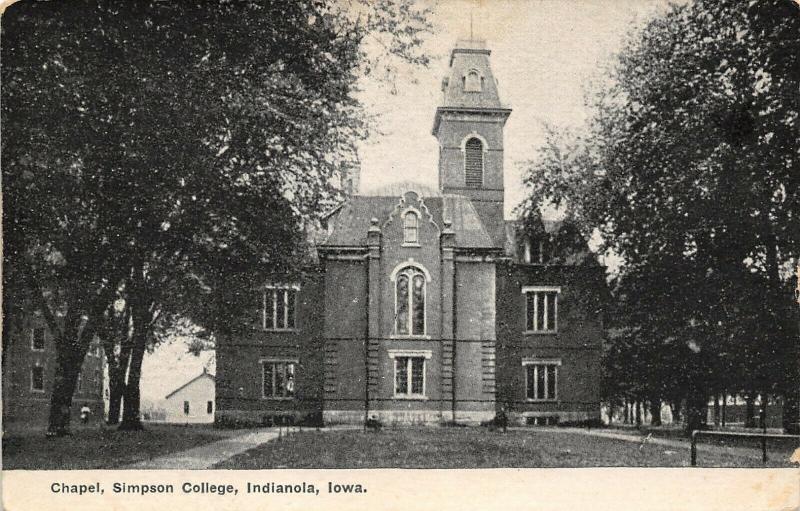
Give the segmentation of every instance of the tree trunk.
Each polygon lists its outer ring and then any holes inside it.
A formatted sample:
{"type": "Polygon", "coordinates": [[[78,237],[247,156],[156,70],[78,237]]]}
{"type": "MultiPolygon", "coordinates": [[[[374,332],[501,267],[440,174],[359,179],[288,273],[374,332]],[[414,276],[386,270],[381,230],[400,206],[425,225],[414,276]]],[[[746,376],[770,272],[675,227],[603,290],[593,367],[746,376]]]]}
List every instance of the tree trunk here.
{"type": "MultiPolygon", "coordinates": [[[[788,371],[782,386],[784,387],[782,395],[782,428],[786,434],[800,434],[800,387],[798,383],[800,379],[800,337],[796,331],[791,341],[792,345],[789,350],[790,355],[787,359],[788,371]]],[[[800,327],[800,321],[797,326],[800,327]]]]}
{"type": "Polygon", "coordinates": [[[115,425],[119,424],[122,407],[122,401],[125,391],[126,384],[125,377],[129,365],[131,349],[125,348],[120,353],[119,357],[115,362],[114,367],[109,366],[108,370],[109,378],[109,407],[107,424],[111,425],[115,425]]]}
{"type": "Polygon", "coordinates": [[[724,427],[726,426],[727,416],[727,402],[728,394],[726,389],[723,393],[722,405],[721,414],[721,426],[724,427]]]}
{"type": "Polygon", "coordinates": [[[70,434],[70,414],[73,396],[77,382],[80,365],[75,363],[78,356],[73,349],[64,345],[69,343],[62,338],[56,340],[56,349],[55,372],[50,401],[47,436],[64,436],[70,434]]]}
{"type": "Polygon", "coordinates": [[[796,435],[800,434],[800,392],[796,389],[790,389],[784,393],[783,400],[783,409],[782,426],[785,433],[796,435]]]}
{"type": "Polygon", "coordinates": [[[50,399],[47,436],[63,436],[70,434],[71,410],[73,397],[83,361],[85,357],[95,330],[95,322],[90,319],[81,330],[82,316],[76,312],[68,314],[65,327],[59,333],[55,342],[56,349],[55,372],[50,399]]]}
{"type": "Polygon", "coordinates": [[[637,401],[634,403],[635,409],[635,415],[636,425],[637,429],[641,427],[642,423],[642,407],[641,402],[637,401]]]}
{"type": "Polygon", "coordinates": [[[141,369],[152,316],[147,306],[146,293],[136,278],[141,276],[141,268],[137,268],[137,272],[132,280],[129,297],[133,324],[131,339],[132,341],[131,356],[123,402],[123,415],[119,430],[139,430],[143,429],[140,417],[140,389],[141,369]]]}
{"type": "MultiPolygon", "coordinates": [[[[56,334],[55,345],[56,353],[55,374],[50,399],[47,436],[63,436],[69,434],[72,400],[83,361],[96,331],[98,319],[109,304],[114,286],[106,285],[96,294],[93,286],[88,285],[70,292],[80,298],[72,299],[62,329],[55,319],[49,305],[45,299],[40,287],[35,293],[39,307],[42,311],[51,331],[56,334]],[[84,312],[88,319],[84,321],[84,312]],[[84,298],[87,294],[90,298],[84,298]]],[[[108,282],[116,282],[113,278],[108,282]]]]}
{"type": "Polygon", "coordinates": [[[679,399],[674,402],[672,407],[673,417],[673,422],[677,424],[682,423],[681,411],[682,413],[681,406],[681,399],[679,399]]]}
{"type": "Polygon", "coordinates": [[[662,426],[661,415],[661,401],[658,399],[652,399],[650,402],[651,426],[662,426]]]}
{"type": "Polygon", "coordinates": [[[630,411],[629,400],[626,398],[624,402],[624,406],[623,413],[624,414],[623,421],[624,424],[630,424],[630,411]]]}
{"type": "MultiPolygon", "coordinates": [[[[790,308],[795,306],[786,297],[780,275],[778,255],[778,240],[768,215],[762,215],[765,226],[766,265],[769,287],[769,297],[772,305],[769,309],[773,318],[771,331],[775,337],[771,343],[773,350],[777,345],[779,352],[777,358],[784,363],[779,363],[773,369],[778,385],[783,391],[783,408],[782,427],[787,434],[800,434],[800,389],[798,383],[800,376],[800,346],[799,335],[800,323],[790,319],[793,315],[790,308]]],[[[763,405],[765,409],[767,400],[765,395],[763,405]]],[[[766,203],[771,197],[765,197],[766,203]]]]}
{"type": "Polygon", "coordinates": [[[130,364],[127,381],[124,389],[123,412],[122,422],[120,423],[119,430],[142,430],[143,426],[140,419],[140,390],[141,368],[145,350],[146,332],[139,332],[138,328],[134,327],[134,345],[132,350],[130,364]]]}
{"type": "Polygon", "coordinates": [[[126,305],[119,317],[113,308],[109,309],[102,325],[101,335],[106,356],[109,385],[109,407],[107,421],[108,425],[119,425],[126,379],[131,353],[130,324],[130,307],[126,305]],[[116,352],[119,347],[119,353],[116,352]]]}
{"type": "Polygon", "coordinates": [[[755,396],[755,392],[750,392],[745,399],[746,403],[745,416],[745,421],[744,426],[747,428],[756,428],[755,396]]]}
{"type": "Polygon", "coordinates": [[[721,426],[720,425],[720,399],[719,394],[715,394],[714,399],[714,425],[717,427],[721,426]]]}

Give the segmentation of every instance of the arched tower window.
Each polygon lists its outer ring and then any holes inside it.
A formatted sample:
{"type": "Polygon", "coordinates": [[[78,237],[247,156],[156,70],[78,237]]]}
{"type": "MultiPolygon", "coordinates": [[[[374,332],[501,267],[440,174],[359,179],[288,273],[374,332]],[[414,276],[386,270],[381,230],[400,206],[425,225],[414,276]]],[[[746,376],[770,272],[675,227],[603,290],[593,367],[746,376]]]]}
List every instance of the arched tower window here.
{"type": "Polygon", "coordinates": [[[463,80],[464,92],[481,92],[483,83],[483,79],[480,75],[478,71],[473,69],[469,71],[466,75],[463,80]]]}
{"type": "Polygon", "coordinates": [[[483,144],[479,139],[474,137],[467,140],[465,147],[465,183],[467,187],[478,188],[483,185],[483,144]]]}
{"type": "Polygon", "coordinates": [[[395,313],[396,323],[395,330],[397,335],[425,335],[425,322],[426,278],[422,271],[416,267],[408,266],[397,273],[395,284],[396,298],[395,313]]]}
{"type": "Polygon", "coordinates": [[[414,244],[418,243],[418,216],[414,211],[409,211],[404,216],[404,243],[414,244]]]}

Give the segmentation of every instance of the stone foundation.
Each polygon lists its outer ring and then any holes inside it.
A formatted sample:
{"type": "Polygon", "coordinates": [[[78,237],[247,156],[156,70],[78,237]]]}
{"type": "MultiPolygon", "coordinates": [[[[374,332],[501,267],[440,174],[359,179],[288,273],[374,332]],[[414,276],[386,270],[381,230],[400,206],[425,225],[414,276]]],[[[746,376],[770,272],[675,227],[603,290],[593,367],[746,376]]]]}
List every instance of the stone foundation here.
{"type": "MultiPolygon", "coordinates": [[[[444,422],[453,422],[452,411],[441,412],[434,410],[371,410],[368,416],[376,418],[385,425],[438,425],[444,422]]],[[[324,410],[323,419],[326,425],[345,424],[363,424],[365,415],[363,410],[324,410]]],[[[476,425],[494,418],[495,413],[488,411],[456,411],[456,422],[460,424],[476,425]]]]}
{"type": "Polygon", "coordinates": [[[218,409],[215,414],[215,424],[225,426],[225,425],[236,426],[256,426],[283,423],[299,423],[308,418],[310,412],[304,411],[256,410],[222,410],[218,409]]]}
{"type": "Polygon", "coordinates": [[[509,423],[522,426],[529,425],[531,419],[550,419],[559,423],[577,423],[586,422],[590,420],[599,420],[599,410],[596,414],[585,411],[527,411],[525,412],[509,412],[509,423]]]}

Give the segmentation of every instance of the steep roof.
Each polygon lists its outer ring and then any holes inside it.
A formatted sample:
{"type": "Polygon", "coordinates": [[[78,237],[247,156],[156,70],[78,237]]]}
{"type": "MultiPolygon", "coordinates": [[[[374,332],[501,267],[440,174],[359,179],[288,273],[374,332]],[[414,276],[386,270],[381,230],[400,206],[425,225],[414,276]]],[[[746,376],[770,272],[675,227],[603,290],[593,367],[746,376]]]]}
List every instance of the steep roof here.
{"type": "Polygon", "coordinates": [[[203,378],[209,378],[213,381],[215,381],[215,376],[209,373],[204,369],[202,373],[174,390],[165,396],[165,399],[168,399],[180,391],[189,386],[195,382],[203,378]]]}
{"type": "Polygon", "coordinates": [[[443,100],[441,106],[447,108],[483,108],[498,109],[503,108],[499,96],[497,84],[490,68],[489,57],[491,53],[484,40],[459,40],[452,51],[448,76],[443,84],[443,100]],[[465,90],[463,84],[464,78],[472,71],[477,71],[481,80],[482,89],[477,92],[465,90]]]}
{"type": "Polygon", "coordinates": [[[473,204],[469,198],[458,195],[446,195],[444,198],[444,217],[452,222],[451,228],[455,233],[455,244],[457,247],[480,248],[494,248],[495,246],[473,204]]]}
{"type": "MultiPolygon", "coordinates": [[[[366,247],[367,235],[372,218],[377,218],[382,225],[401,200],[400,196],[353,196],[332,214],[328,221],[328,234],[318,246],[323,247],[366,247]]],[[[455,233],[455,247],[483,249],[502,248],[502,243],[496,243],[484,224],[470,198],[458,195],[444,195],[432,197],[423,197],[424,203],[432,217],[433,222],[442,228],[446,219],[451,223],[451,228],[455,233]]]]}

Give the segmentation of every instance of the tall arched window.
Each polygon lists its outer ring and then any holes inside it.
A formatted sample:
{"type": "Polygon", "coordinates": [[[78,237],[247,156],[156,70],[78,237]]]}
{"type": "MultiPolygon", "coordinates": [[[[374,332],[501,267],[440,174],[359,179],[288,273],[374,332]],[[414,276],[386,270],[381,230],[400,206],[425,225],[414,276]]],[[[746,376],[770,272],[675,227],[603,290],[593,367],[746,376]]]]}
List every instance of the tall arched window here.
{"type": "Polygon", "coordinates": [[[418,216],[414,211],[409,211],[404,216],[404,243],[416,244],[419,242],[418,237],[418,216]]]}
{"type": "Polygon", "coordinates": [[[426,288],[425,275],[418,269],[414,267],[406,267],[398,273],[396,279],[396,335],[425,335],[425,310],[426,288]]]}
{"type": "Polygon", "coordinates": [[[465,183],[467,187],[478,188],[483,185],[483,144],[479,139],[474,137],[467,140],[465,147],[465,183]]]}

